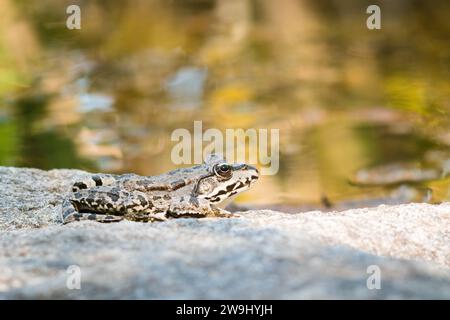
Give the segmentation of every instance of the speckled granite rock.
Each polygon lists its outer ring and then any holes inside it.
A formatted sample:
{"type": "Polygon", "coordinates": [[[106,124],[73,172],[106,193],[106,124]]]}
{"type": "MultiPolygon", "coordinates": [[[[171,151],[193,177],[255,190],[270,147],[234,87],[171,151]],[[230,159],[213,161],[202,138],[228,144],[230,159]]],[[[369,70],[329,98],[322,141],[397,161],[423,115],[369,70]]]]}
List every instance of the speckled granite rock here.
{"type": "Polygon", "coordinates": [[[88,173],[75,170],[58,170],[46,171],[0,167],[0,298],[111,298],[115,299],[128,298],[218,299],[229,298],[331,299],[336,298],[382,299],[401,298],[450,299],[450,204],[433,205],[415,204],[352,210],[328,213],[314,212],[287,214],[266,210],[245,212],[240,219],[182,219],[150,224],[137,223],[125,221],[113,224],[101,224],[87,221],[63,226],[58,223],[61,200],[73,181],[88,173]],[[66,285],[68,277],[67,269],[72,264],[81,268],[81,290],[69,290],[66,285]],[[378,265],[381,272],[381,289],[369,290],[366,285],[369,265],[378,265]]]}
{"type": "Polygon", "coordinates": [[[26,228],[41,227],[53,224],[57,224],[60,218],[59,214],[63,196],[69,191],[73,181],[82,178],[89,174],[85,172],[77,170],[58,170],[44,171],[36,169],[25,169],[9,167],[0,167],[0,231],[22,228],[26,228]]]}

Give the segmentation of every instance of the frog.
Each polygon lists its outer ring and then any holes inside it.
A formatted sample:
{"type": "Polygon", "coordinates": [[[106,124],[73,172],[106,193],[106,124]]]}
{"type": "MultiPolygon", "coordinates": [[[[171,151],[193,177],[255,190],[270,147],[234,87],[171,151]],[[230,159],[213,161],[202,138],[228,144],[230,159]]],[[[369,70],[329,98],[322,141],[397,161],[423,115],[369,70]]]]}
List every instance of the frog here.
{"type": "Polygon", "coordinates": [[[225,205],[238,194],[249,189],[259,179],[259,172],[256,167],[243,163],[228,163],[223,156],[216,154],[210,154],[202,164],[184,168],[179,168],[157,176],[142,176],[134,173],[120,174],[94,174],[73,184],[69,195],[63,199],[61,216],[63,224],[84,220],[90,220],[105,223],[126,220],[140,222],[150,222],[163,221],[175,218],[197,218],[214,217],[231,218],[240,216],[224,209],[225,205]]]}

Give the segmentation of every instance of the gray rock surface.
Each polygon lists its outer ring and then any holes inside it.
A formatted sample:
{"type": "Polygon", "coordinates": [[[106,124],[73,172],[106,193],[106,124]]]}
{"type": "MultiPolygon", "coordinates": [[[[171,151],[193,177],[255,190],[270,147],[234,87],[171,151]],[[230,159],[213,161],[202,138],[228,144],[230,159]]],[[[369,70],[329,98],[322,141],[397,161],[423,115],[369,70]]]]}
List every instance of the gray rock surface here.
{"type": "Polygon", "coordinates": [[[450,298],[450,202],[438,205],[413,204],[323,213],[318,211],[294,214],[287,214],[268,210],[250,211],[235,219],[182,219],[146,224],[125,221],[113,224],[103,224],[87,221],[63,226],[59,224],[60,205],[72,182],[87,173],[75,170],[55,170],[49,171],[0,167],[0,298],[39,298],[62,299],[69,298],[158,299],[244,299],[315,299],[344,299],[450,298]],[[367,268],[373,265],[378,266],[381,274],[381,289],[368,290],[366,283],[368,278],[367,268]],[[70,275],[66,270],[73,264],[81,269],[81,290],[69,290],[66,285],[70,275]]]}

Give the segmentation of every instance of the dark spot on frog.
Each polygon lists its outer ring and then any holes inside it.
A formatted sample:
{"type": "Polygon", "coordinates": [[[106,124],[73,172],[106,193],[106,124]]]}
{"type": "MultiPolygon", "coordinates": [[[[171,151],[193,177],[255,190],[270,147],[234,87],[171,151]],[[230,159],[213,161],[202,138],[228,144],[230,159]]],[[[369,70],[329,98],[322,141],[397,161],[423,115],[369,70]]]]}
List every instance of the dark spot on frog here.
{"type": "Polygon", "coordinates": [[[96,186],[100,186],[104,183],[102,183],[102,179],[98,176],[93,176],[92,179],[94,181],[96,185],[96,186]]]}
{"type": "MultiPolygon", "coordinates": [[[[237,183],[233,184],[232,184],[226,187],[226,190],[221,190],[214,196],[219,196],[227,193],[232,191],[237,184],[237,183]]],[[[239,188],[244,185],[240,182],[239,183],[238,189],[239,188]]],[[[214,202],[216,202],[215,200],[214,202]]]]}
{"type": "Polygon", "coordinates": [[[140,205],[144,206],[144,207],[148,205],[148,201],[141,195],[138,195],[138,198],[140,202],[140,205]]]}
{"type": "Polygon", "coordinates": [[[111,199],[111,200],[115,202],[119,200],[119,196],[118,193],[116,193],[113,191],[109,192],[107,194],[111,199]]]}
{"type": "Polygon", "coordinates": [[[87,185],[85,183],[81,182],[78,182],[74,184],[74,187],[77,187],[79,189],[87,189],[87,185]]]}
{"type": "Polygon", "coordinates": [[[165,185],[150,185],[145,187],[146,191],[164,191],[168,190],[168,187],[165,185]]]}
{"type": "Polygon", "coordinates": [[[183,180],[178,180],[176,181],[171,183],[172,190],[176,190],[182,187],[186,186],[186,182],[183,180]]]}

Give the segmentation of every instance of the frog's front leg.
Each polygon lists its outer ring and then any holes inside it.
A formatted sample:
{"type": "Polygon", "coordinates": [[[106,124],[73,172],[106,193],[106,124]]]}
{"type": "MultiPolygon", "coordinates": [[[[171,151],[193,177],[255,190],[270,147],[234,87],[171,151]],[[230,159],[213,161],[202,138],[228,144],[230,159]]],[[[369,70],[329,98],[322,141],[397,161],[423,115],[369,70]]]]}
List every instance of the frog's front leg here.
{"type": "Polygon", "coordinates": [[[229,211],[222,209],[217,207],[211,206],[212,214],[210,215],[216,217],[231,218],[235,218],[242,217],[238,214],[229,212],[229,211]]]}
{"type": "Polygon", "coordinates": [[[168,216],[175,217],[173,218],[190,217],[200,218],[207,217],[225,217],[223,218],[240,217],[237,215],[211,205],[209,201],[203,199],[199,199],[191,196],[184,196],[178,199],[173,199],[173,200],[167,212],[168,216]]]}

